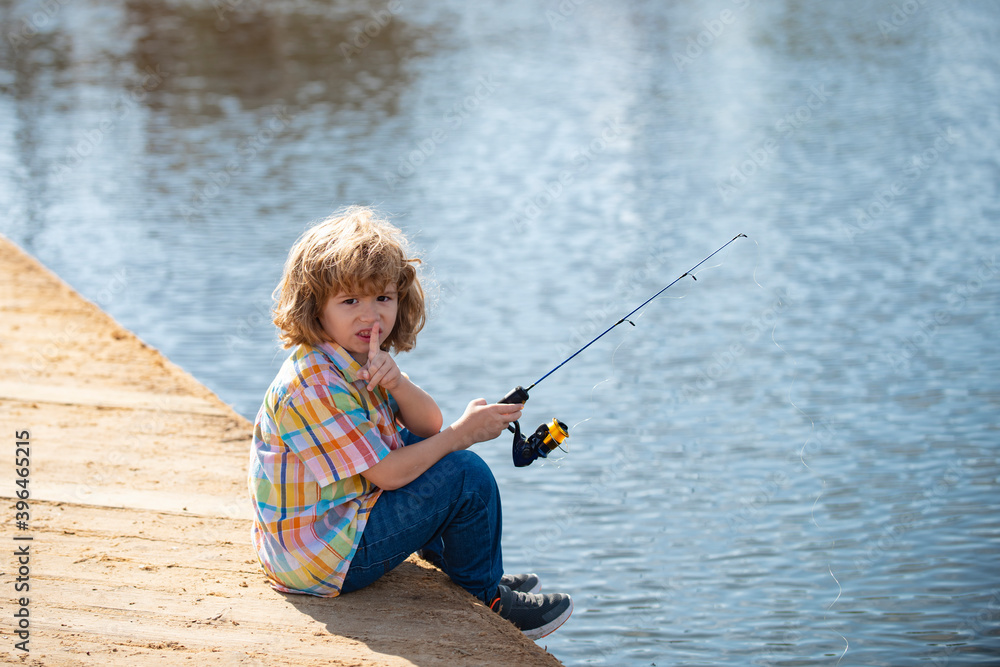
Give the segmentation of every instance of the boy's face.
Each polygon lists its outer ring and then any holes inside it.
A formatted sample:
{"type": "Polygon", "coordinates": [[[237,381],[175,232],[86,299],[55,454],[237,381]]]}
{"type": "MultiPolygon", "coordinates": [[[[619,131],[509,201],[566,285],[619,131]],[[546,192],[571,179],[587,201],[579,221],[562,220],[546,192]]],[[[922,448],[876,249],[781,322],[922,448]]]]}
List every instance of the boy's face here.
{"type": "Polygon", "coordinates": [[[320,322],[328,338],[345,348],[357,362],[363,365],[368,361],[371,340],[370,335],[375,321],[379,324],[379,345],[389,336],[395,323],[398,305],[396,287],[391,285],[373,294],[353,294],[342,292],[330,298],[321,311],[320,322]]]}

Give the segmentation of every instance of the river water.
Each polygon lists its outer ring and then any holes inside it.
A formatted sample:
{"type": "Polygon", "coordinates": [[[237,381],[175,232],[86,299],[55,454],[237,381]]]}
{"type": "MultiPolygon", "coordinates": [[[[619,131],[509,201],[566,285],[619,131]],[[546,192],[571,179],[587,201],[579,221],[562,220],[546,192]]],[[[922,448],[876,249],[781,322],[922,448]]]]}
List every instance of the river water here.
{"type": "Polygon", "coordinates": [[[555,415],[571,426],[566,454],[523,470],[511,467],[507,439],[476,446],[496,472],[504,499],[507,570],[539,572],[546,588],[574,595],[573,619],[541,643],[568,665],[828,665],[985,664],[1000,659],[1000,390],[998,246],[1000,242],[1000,11],[996,4],[919,0],[631,2],[382,3],[122,2],[5,2],[0,9],[0,230],[251,419],[283,356],[266,312],[287,250],[307,224],[348,203],[375,203],[408,233],[422,257],[433,307],[417,348],[398,362],[455,419],[472,397],[498,398],[516,384],[527,385],[727,240],[746,234],[697,271],[535,388],[522,422],[528,428],[555,415]]]}

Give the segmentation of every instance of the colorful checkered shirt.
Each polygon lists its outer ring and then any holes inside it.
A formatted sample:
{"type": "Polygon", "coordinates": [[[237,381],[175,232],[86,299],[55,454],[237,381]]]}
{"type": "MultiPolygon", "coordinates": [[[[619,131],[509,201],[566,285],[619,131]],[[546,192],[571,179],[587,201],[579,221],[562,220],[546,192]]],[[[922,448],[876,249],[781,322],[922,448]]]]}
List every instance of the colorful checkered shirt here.
{"type": "Polygon", "coordinates": [[[268,390],[254,426],[248,482],[255,509],[252,537],[259,559],[272,586],[280,591],[332,597],[338,595],[370,512],[382,491],[359,474],[402,445],[394,415],[396,401],[381,387],[368,391],[364,381],[356,379],[361,367],[340,345],[323,343],[318,347],[298,346],[286,360],[268,390]]]}

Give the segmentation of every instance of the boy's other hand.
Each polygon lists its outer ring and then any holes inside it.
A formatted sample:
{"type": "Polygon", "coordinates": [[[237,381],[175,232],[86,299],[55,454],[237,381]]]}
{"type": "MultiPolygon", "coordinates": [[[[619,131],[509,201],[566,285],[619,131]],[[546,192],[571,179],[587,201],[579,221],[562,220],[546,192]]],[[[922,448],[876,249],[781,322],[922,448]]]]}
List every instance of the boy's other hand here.
{"type": "Polygon", "coordinates": [[[378,322],[374,322],[370,334],[370,346],[367,364],[359,372],[360,379],[368,381],[367,388],[370,392],[379,384],[392,393],[402,377],[397,365],[390,355],[380,348],[380,330],[378,322]]]}
{"type": "Polygon", "coordinates": [[[466,447],[476,443],[488,441],[500,436],[510,423],[520,418],[524,404],[488,404],[485,399],[479,398],[469,403],[463,415],[452,427],[464,436],[466,447]]]}

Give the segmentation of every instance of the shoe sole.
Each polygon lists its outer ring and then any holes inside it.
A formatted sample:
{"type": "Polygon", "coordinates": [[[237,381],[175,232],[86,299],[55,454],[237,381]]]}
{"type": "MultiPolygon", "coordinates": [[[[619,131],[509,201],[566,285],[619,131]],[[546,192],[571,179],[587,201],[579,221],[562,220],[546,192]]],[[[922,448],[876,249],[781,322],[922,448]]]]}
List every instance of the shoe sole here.
{"type": "Polygon", "coordinates": [[[544,625],[528,631],[522,631],[524,635],[530,639],[535,640],[540,639],[552,633],[568,620],[572,613],[573,609],[572,599],[570,599],[568,608],[555,619],[544,625]]]}

